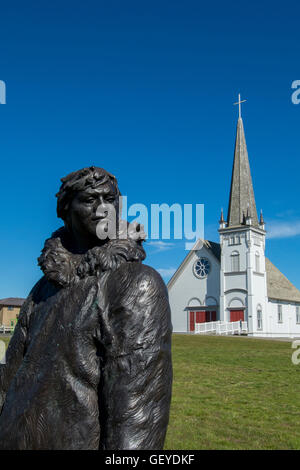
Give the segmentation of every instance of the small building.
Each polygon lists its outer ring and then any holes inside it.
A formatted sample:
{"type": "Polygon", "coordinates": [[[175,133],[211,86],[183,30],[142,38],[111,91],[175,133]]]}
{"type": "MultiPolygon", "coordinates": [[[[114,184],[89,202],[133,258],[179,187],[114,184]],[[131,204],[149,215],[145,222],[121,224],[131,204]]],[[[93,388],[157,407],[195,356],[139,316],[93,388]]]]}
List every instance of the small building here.
{"type": "Polygon", "coordinates": [[[209,322],[221,322],[229,327],[231,322],[244,322],[249,335],[256,336],[283,337],[300,337],[300,291],[265,256],[266,234],[262,211],[258,219],[242,118],[238,119],[227,219],[226,221],[222,211],[219,223],[220,244],[204,240],[198,240],[193,249],[189,252],[168,283],[168,287],[174,332],[190,332],[209,331],[209,322]]]}
{"type": "Polygon", "coordinates": [[[0,326],[4,326],[8,327],[15,326],[16,323],[19,315],[20,310],[25,300],[26,299],[20,298],[6,298],[0,300],[0,326]]]}

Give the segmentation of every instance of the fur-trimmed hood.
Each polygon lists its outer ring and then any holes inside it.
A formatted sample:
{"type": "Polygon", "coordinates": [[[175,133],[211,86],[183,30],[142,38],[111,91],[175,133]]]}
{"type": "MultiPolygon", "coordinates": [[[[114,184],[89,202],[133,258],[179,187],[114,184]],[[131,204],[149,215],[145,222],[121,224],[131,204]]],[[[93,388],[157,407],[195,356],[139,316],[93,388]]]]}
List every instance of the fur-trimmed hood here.
{"type": "Polygon", "coordinates": [[[76,283],[81,279],[88,276],[100,276],[102,272],[111,270],[112,271],[116,270],[120,265],[126,262],[140,262],[144,260],[146,256],[145,252],[142,246],[142,240],[136,241],[131,238],[110,240],[102,246],[93,248],[82,254],[74,253],[71,251],[72,239],[70,232],[64,227],[62,227],[54,232],[50,238],[46,240],[41,256],[38,259],[38,263],[48,281],[52,282],[59,287],[64,287],[76,283]]]}

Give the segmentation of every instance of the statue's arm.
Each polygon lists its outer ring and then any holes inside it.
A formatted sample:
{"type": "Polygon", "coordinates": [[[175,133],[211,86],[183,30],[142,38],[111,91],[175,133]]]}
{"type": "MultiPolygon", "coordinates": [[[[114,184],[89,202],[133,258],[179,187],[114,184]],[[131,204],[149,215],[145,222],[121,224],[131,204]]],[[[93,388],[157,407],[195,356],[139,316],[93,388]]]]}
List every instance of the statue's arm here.
{"type": "Polygon", "coordinates": [[[168,424],[172,382],[171,343],[171,323],[169,302],[166,287],[158,273],[151,268],[140,264],[132,264],[120,270],[110,284],[108,294],[111,299],[107,322],[110,339],[107,344],[102,377],[100,404],[100,412],[102,416],[101,443],[103,449],[162,449],[168,424]]]}
{"type": "Polygon", "coordinates": [[[0,413],[4,403],[7,392],[11,382],[15,375],[23,359],[25,352],[26,337],[27,337],[28,320],[31,312],[33,303],[32,296],[32,292],[31,292],[21,308],[18,321],[15,328],[13,335],[9,343],[4,360],[4,364],[0,364],[0,413]]]}

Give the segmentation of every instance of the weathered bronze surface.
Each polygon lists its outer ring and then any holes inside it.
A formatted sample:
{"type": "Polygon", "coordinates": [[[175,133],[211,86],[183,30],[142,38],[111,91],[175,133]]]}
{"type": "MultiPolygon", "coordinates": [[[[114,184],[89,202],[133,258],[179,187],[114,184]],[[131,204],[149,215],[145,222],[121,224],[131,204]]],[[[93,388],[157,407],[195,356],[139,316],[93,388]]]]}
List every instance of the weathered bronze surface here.
{"type": "Polygon", "coordinates": [[[145,254],[141,239],[120,239],[120,227],[116,239],[100,240],[96,234],[97,223],[106,220],[107,212],[99,210],[99,205],[112,204],[119,212],[119,191],[116,179],[102,168],[90,167],[75,172],[62,179],[62,184],[58,193],[57,213],[64,221],[64,226],[55,232],[45,243],[38,263],[45,274],[33,288],[21,310],[19,320],[7,351],[6,364],[0,366],[0,449],[162,449],[168,424],[172,382],[170,309],[166,287],[159,274],[150,267],[142,264],[145,254]]]}

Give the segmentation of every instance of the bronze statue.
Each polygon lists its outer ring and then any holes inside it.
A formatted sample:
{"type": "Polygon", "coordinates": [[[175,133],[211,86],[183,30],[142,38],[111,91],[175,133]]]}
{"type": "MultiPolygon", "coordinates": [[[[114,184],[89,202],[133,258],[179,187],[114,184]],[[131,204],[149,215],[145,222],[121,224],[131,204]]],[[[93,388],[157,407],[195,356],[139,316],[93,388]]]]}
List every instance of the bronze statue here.
{"type": "Polygon", "coordinates": [[[145,257],[142,232],[140,237],[120,237],[121,227],[117,226],[117,237],[113,239],[100,239],[97,235],[97,225],[106,221],[109,212],[100,209],[109,203],[119,215],[119,191],[116,178],[103,169],[92,166],[75,172],[62,179],[62,184],[57,196],[57,215],[64,220],[64,226],[55,232],[45,243],[38,263],[45,274],[33,288],[22,308],[16,328],[7,351],[6,364],[0,366],[0,449],[162,449],[168,424],[172,382],[170,309],[166,287],[158,273],[142,263],[145,257]]]}

